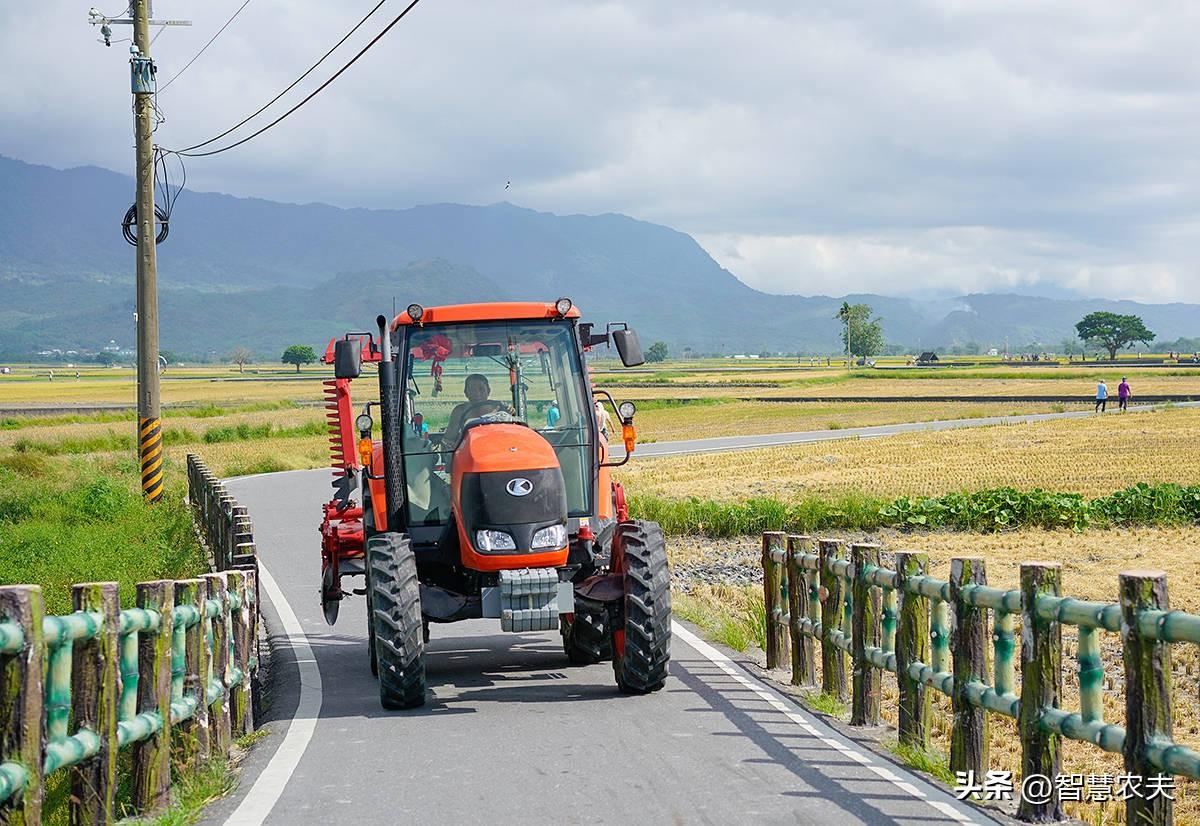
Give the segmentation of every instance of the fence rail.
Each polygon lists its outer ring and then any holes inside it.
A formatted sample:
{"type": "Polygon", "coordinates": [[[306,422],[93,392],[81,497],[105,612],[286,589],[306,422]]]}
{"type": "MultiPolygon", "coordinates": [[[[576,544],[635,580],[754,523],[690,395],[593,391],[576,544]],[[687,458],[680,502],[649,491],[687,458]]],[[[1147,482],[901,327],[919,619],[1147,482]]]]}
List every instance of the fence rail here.
{"type": "Polygon", "coordinates": [[[130,795],[133,813],[151,812],[168,804],[173,766],[187,772],[212,757],[228,757],[234,737],[253,730],[252,676],[257,668],[257,579],[248,522],[242,510],[229,508],[197,458],[189,457],[190,494],[197,520],[218,564],[236,562],[243,566],[190,579],[145,581],[136,585],[136,607],[121,609],[117,582],[77,584],[72,588],[73,613],[63,616],[44,615],[42,589],[36,585],[0,586],[0,823],[41,824],[47,777],[61,770],[70,770],[69,818],[72,823],[106,823],[115,820],[118,753],[131,750],[133,776],[130,795]]]}
{"type": "MultiPolygon", "coordinates": [[[[1033,561],[1020,565],[1020,588],[1009,590],[989,587],[982,558],[953,558],[949,582],[927,576],[928,556],[913,552],[896,552],[894,570],[882,566],[880,546],[860,542],[847,548],[840,540],[767,532],[762,540],[768,669],[791,664],[793,685],[816,685],[816,659],[821,659],[821,691],[851,699],[851,725],[879,725],[881,672],[895,673],[899,690],[899,742],[928,749],[931,690],[949,697],[953,711],[950,770],[985,776],[988,769],[988,716],[995,713],[1017,720],[1022,743],[1022,775],[1055,778],[1061,773],[1061,739],[1079,740],[1123,756],[1126,772],[1155,785],[1169,774],[1200,778],[1200,752],[1173,742],[1171,735],[1170,655],[1172,643],[1200,644],[1200,616],[1169,610],[1165,573],[1139,570],[1119,573],[1119,603],[1092,602],[1063,596],[1060,564],[1033,561]],[[1103,720],[1103,671],[1099,635],[1104,632],[1121,634],[1125,676],[1125,727],[1103,720]],[[1079,711],[1063,710],[1063,627],[1078,629],[1076,671],[1080,697],[1079,711]],[[1021,617],[1020,688],[1017,684],[1015,619],[1021,617]]],[[[1165,824],[1172,822],[1172,800],[1164,795],[1129,795],[1125,801],[1128,823],[1165,824]]],[[[1047,800],[1020,800],[1018,818],[1032,823],[1062,819],[1060,789],[1056,783],[1047,800]]]]}

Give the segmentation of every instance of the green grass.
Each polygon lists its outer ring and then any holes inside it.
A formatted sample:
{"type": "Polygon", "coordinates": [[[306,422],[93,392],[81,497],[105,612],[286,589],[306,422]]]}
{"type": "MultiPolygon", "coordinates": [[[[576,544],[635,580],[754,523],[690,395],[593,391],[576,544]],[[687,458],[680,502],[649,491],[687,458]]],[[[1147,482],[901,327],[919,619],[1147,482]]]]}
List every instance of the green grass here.
{"type": "Polygon", "coordinates": [[[835,695],[824,693],[805,696],[804,701],[805,705],[817,712],[836,718],[843,718],[847,716],[847,708],[844,702],[835,695]]]}
{"type": "Polygon", "coordinates": [[[181,479],[171,476],[163,503],[152,506],[141,500],[138,472],[132,460],[110,461],[82,458],[49,458],[36,454],[0,453],[0,583],[36,583],[43,587],[47,614],[69,613],[71,585],[82,582],[119,581],[123,603],[132,604],[136,582],[165,578],[184,578],[207,570],[204,555],[196,541],[190,514],[182,504],[184,493],[181,479]]]}
{"type": "Polygon", "coordinates": [[[698,626],[707,638],[743,653],[751,647],[765,648],[766,620],[761,595],[756,594],[751,597],[749,603],[740,608],[731,608],[728,604],[699,599],[687,594],[675,594],[672,598],[672,613],[677,616],[698,626]]]}
{"type": "Polygon", "coordinates": [[[153,826],[189,826],[200,820],[205,806],[233,791],[237,785],[236,775],[225,760],[213,759],[196,770],[177,774],[177,780],[172,792],[172,804],[159,815],[137,819],[131,822],[153,826]]]}
{"type": "Polygon", "coordinates": [[[631,494],[628,499],[633,516],[658,522],[668,534],[726,538],[761,534],[765,530],[810,533],[826,530],[871,531],[882,527],[916,530],[948,529],[976,532],[991,532],[1023,528],[1067,528],[1078,531],[1091,527],[1174,526],[1200,524],[1200,485],[1156,484],[1139,483],[1108,495],[1089,499],[1079,494],[1032,489],[996,488],[970,492],[954,492],[935,497],[900,497],[890,501],[855,492],[828,497],[810,496],[791,503],[768,497],[751,498],[741,502],[723,502],[697,498],[673,499],[651,495],[631,494]]]}
{"type": "MultiPolygon", "coordinates": [[[[83,414],[69,414],[42,416],[29,416],[11,415],[0,418],[0,430],[16,430],[66,424],[87,424],[125,422],[133,422],[136,417],[135,411],[101,411],[83,414]]],[[[209,403],[193,406],[168,407],[162,410],[163,418],[185,417],[192,418],[210,418],[235,414],[300,409],[300,405],[293,401],[284,400],[252,403],[243,405],[219,406],[209,403]]]]}
{"type": "MultiPolygon", "coordinates": [[[[229,426],[211,427],[199,434],[187,428],[167,427],[162,431],[165,446],[206,443],[248,442],[272,438],[305,438],[327,435],[327,425],[321,421],[312,421],[289,427],[283,427],[267,423],[254,424],[244,423],[229,426]]],[[[105,433],[84,437],[67,437],[49,441],[38,440],[22,437],[13,443],[12,449],[19,453],[38,453],[49,456],[78,455],[120,452],[132,453],[134,449],[133,433],[110,431],[105,433]]]]}
{"type": "Polygon", "coordinates": [[[950,770],[947,757],[939,751],[933,750],[924,750],[917,746],[902,744],[895,740],[888,740],[883,743],[884,747],[893,753],[907,766],[913,769],[927,774],[950,786],[954,786],[956,782],[955,774],[950,770]]]}

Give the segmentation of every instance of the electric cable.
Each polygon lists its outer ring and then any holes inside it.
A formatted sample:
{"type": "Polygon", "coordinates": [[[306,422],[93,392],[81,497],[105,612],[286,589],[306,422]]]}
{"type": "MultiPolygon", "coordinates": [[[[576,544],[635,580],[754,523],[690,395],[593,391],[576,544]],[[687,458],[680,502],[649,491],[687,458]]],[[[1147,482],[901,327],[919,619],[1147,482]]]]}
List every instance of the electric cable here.
{"type": "Polygon", "coordinates": [[[329,50],[293,82],[260,108],[256,111],[220,134],[201,143],[188,147],[179,151],[188,152],[206,146],[228,135],[265,111],[276,102],[294,88],[318,67],[342,45],[384,5],[389,0],[380,0],[375,6],[329,50]]]}
{"type": "Polygon", "coordinates": [[[213,142],[237,128],[236,126],[217,137],[183,150],[173,150],[176,154],[189,157],[205,157],[215,155],[237,147],[264,133],[294,113],[330,85],[356,62],[378,42],[421,1],[413,0],[383,30],[370,41],[348,62],[331,77],[298,103],[270,123],[238,141],[222,148],[205,152],[196,152],[190,151],[213,142]]]}
{"type": "Polygon", "coordinates": [[[180,77],[212,44],[225,30],[252,0],[245,0],[242,4],[232,15],[196,54],[188,62],[184,67],[177,72],[158,91],[163,92],[180,77]]]}

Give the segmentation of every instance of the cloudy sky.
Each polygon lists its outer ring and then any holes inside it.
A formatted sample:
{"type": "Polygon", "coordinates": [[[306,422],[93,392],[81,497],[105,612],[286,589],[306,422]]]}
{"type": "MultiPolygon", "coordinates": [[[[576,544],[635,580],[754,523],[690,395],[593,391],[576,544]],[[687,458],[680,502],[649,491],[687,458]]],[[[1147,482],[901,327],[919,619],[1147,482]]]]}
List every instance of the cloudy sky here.
{"type": "MultiPolygon", "coordinates": [[[[238,150],[188,162],[189,187],[294,201],[389,207],[444,201],[486,204],[500,200],[559,213],[616,211],[688,231],[739,278],[760,289],[786,293],[1030,291],[1166,301],[1200,301],[1200,148],[1200,4],[1188,1],[1065,0],[777,1],[423,0],[411,14],[329,89],[282,124],[238,150]]],[[[125,171],[132,165],[126,43],[101,46],[80,2],[0,3],[0,154],[62,167],[89,163],[125,171]]],[[[216,135],[265,103],[346,32],[377,0],[252,0],[209,50],[160,96],[160,144],[178,149],[216,135]]],[[[194,19],[195,27],[166,29],[153,46],[161,85],[172,78],[244,0],[157,0],[156,16],[194,19]]],[[[399,12],[406,0],[389,0],[370,22],[298,91],[312,89],[399,12]]]]}

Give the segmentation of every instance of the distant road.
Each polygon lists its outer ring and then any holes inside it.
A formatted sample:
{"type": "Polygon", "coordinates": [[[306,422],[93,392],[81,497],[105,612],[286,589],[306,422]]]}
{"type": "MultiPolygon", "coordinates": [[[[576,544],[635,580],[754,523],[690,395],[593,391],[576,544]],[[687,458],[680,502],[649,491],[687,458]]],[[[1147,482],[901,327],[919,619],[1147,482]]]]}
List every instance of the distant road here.
{"type": "MultiPolygon", "coordinates": [[[[909,432],[934,431],[1087,417],[1097,415],[1090,410],[1084,411],[933,421],[826,430],[806,431],[657,442],[638,445],[635,452],[636,458],[647,458],[744,450],[855,438],[873,438],[909,432]]],[[[1130,414],[1142,413],[1158,409],[1155,405],[1130,406],[1130,414]]],[[[1176,407],[1200,407],[1200,402],[1183,402],[1176,407]]],[[[618,458],[624,454],[618,446],[613,451],[618,458]]],[[[1113,411],[1111,403],[1108,415],[1121,415],[1113,411]]]]}

